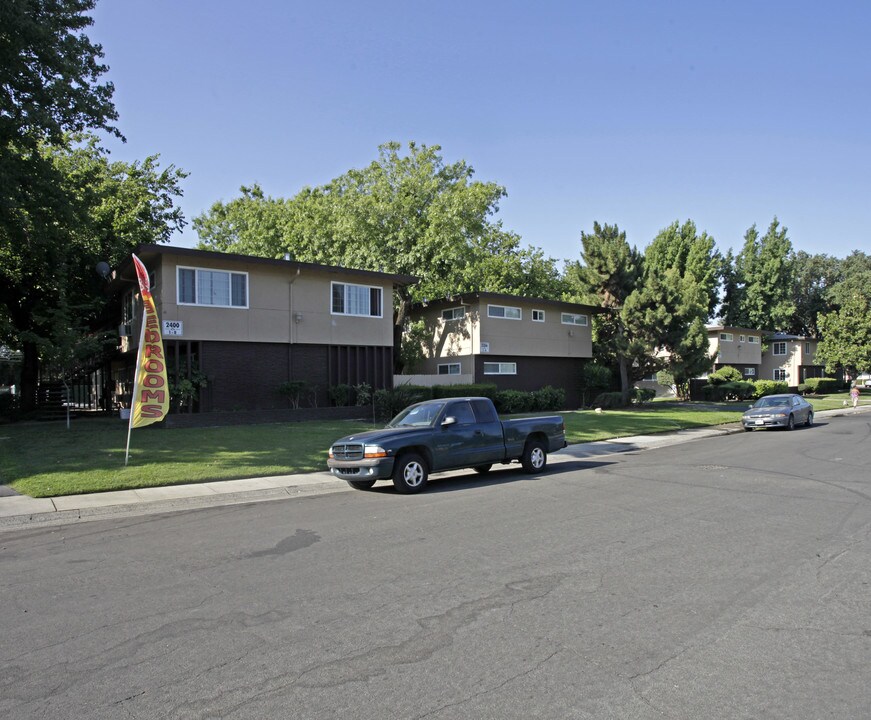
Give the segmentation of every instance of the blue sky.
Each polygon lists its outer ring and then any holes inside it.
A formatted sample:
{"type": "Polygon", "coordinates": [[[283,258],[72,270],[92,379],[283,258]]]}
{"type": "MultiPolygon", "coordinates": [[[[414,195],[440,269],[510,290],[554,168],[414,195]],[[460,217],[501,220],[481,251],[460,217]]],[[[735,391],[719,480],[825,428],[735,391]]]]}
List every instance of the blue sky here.
{"type": "MultiPolygon", "coordinates": [[[[376,159],[378,145],[389,140],[441,145],[445,161],[467,160],[480,179],[507,187],[497,218],[509,229],[555,258],[578,258],[580,231],[590,231],[594,221],[619,224],[631,244],[644,248],[671,221],[691,219],[715,238],[720,249],[740,249],[746,229],[755,222],[763,231],[775,214],[787,228],[795,249],[844,257],[855,249],[871,252],[871,3],[783,1],[600,2],[494,1],[386,2],[247,0],[99,0],[89,36],[104,47],[127,145],[109,144],[116,159],[135,160],[153,154],[190,172],[181,204],[189,221],[216,201],[236,198],[240,184],[260,183],[268,195],[286,197],[376,159]]],[[[193,246],[197,236],[189,227],[174,243],[193,246]]]]}

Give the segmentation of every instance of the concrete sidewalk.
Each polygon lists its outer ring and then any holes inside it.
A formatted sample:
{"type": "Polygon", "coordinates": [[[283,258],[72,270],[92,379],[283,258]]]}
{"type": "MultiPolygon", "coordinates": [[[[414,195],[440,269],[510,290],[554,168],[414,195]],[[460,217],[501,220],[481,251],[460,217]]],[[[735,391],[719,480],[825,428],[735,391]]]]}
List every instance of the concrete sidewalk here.
{"type": "MultiPolygon", "coordinates": [[[[52,525],[118,516],[160,513],[186,509],[247,503],[339,492],[352,491],[345,482],[332,477],[328,472],[311,473],[170,486],[43,498],[15,495],[0,496],[0,530],[36,525],[52,525]]],[[[663,447],[705,438],[743,432],[739,423],[682,430],[672,432],[635,436],[572,445],[548,457],[550,466],[585,458],[663,447]]],[[[820,419],[870,411],[871,405],[855,409],[847,408],[817,412],[814,417],[820,419]]],[[[468,469],[438,474],[444,476],[468,474],[468,469]]]]}

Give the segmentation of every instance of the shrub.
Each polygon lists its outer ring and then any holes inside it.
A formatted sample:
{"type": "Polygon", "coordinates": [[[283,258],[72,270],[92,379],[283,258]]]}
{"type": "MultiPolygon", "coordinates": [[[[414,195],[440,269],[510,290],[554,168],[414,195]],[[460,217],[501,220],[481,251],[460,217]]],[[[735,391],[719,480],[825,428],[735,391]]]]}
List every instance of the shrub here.
{"type": "Polygon", "coordinates": [[[549,411],[560,410],[564,407],[566,398],[566,391],[562,388],[557,388],[548,385],[532,392],[532,411],[549,411]]]}
{"type": "Polygon", "coordinates": [[[289,399],[293,408],[299,408],[300,404],[300,398],[308,383],[304,381],[288,381],[281,383],[278,387],[278,392],[289,399]]]}
{"type": "Polygon", "coordinates": [[[350,405],[351,395],[352,389],[350,385],[344,384],[339,384],[329,388],[329,394],[331,399],[335,406],[340,407],[344,407],[350,405]]]}
{"type": "Polygon", "coordinates": [[[815,394],[825,394],[837,392],[839,384],[838,380],[834,378],[828,378],[823,377],[819,378],[810,378],[806,379],[805,384],[810,391],[815,394]]]}
{"type": "Polygon", "coordinates": [[[753,397],[758,398],[769,395],[785,393],[789,390],[786,382],[769,380],[760,380],[755,383],[756,392],[753,397]]]}
{"type": "Polygon", "coordinates": [[[497,386],[494,384],[457,384],[453,385],[437,385],[432,387],[432,398],[465,397],[487,397],[493,399],[497,392],[497,386]]]}
{"type": "Polygon", "coordinates": [[[426,400],[431,398],[429,387],[405,385],[392,389],[378,389],[374,394],[375,415],[380,420],[389,420],[399,413],[404,408],[412,404],[426,400]]]}
{"type": "Polygon", "coordinates": [[[354,387],[355,395],[355,402],[356,406],[364,406],[368,405],[372,402],[373,394],[371,384],[364,382],[354,387]]]}
{"type": "Polygon", "coordinates": [[[637,404],[643,404],[654,399],[656,394],[655,390],[651,388],[635,388],[633,402],[637,404]]]}
{"type": "Polygon", "coordinates": [[[737,381],[718,384],[710,384],[703,386],[702,390],[704,399],[708,401],[722,402],[732,400],[745,400],[755,395],[756,389],[754,383],[747,381],[737,381]]]}
{"type": "Polygon", "coordinates": [[[799,384],[797,388],[797,392],[802,395],[806,395],[810,393],[811,392],[807,384],[803,383],[799,384]]]}
{"type": "Polygon", "coordinates": [[[727,365],[708,375],[708,381],[710,385],[720,385],[726,383],[737,382],[741,382],[743,379],[741,372],[735,368],[727,365]]]}
{"type": "Polygon", "coordinates": [[[503,414],[509,414],[529,412],[533,409],[533,398],[532,393],[509,389],[497,392],[494,401],[497,412],[503,414]]]}
{"type": "Polygon", "coordinates": [[[593,401],[592,406],[596,408],[609,409],[624,407],[622,392],[606,392],[598,395],[593,401]]]}

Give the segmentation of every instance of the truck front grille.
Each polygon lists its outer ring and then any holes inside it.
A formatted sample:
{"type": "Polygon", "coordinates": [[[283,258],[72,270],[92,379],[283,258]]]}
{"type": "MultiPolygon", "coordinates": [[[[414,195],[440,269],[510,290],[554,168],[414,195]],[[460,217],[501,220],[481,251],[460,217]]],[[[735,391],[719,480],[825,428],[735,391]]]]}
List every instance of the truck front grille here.
{"type": "Polygon", "coordinates": [[[333,458],[337,460],[359,460],[363,459],[363,445],[355,443],[353,444],[338,444],[333,446],[332,449],[333,458]]]}

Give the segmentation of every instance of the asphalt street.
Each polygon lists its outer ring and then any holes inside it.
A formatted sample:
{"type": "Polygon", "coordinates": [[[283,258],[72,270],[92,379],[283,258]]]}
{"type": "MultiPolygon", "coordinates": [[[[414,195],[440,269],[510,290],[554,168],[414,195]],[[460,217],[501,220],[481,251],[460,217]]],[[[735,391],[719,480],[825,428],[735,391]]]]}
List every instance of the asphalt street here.
{"type": "Polygon", "coordinates": [[[340,492],[53,526],[32,525],[0,533],[0,716],[7,718],[628,718],[701,718],[868,719],[871,707],[871,415],[821,419],[817,426],[789,432],[739,433],[649,449],[563,459],[538,478],[507,468],[485,477],[454,473],[418,496],[399,496],[388,484],[371,492],[340,492]]]}

